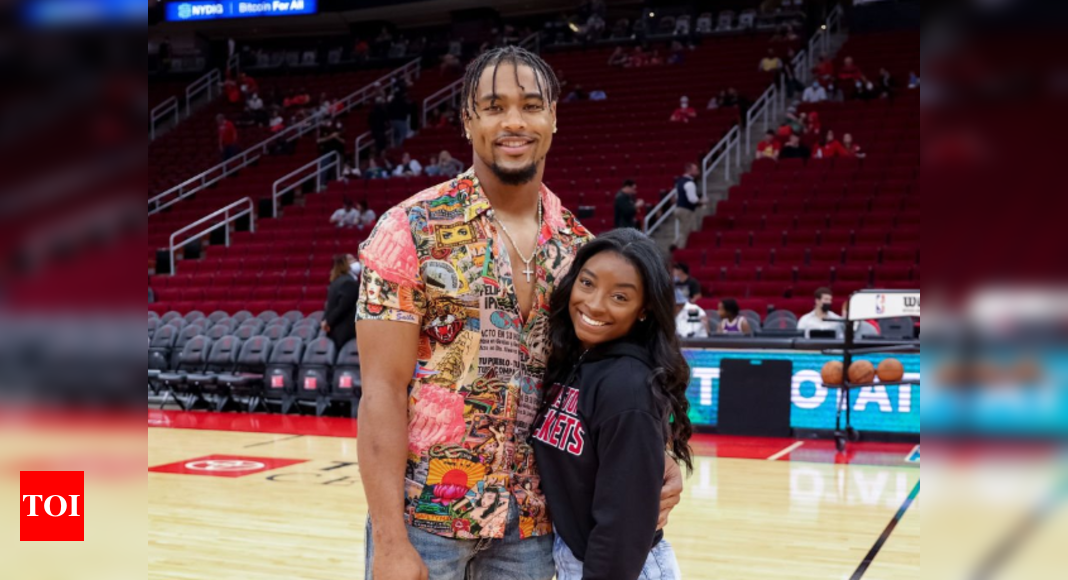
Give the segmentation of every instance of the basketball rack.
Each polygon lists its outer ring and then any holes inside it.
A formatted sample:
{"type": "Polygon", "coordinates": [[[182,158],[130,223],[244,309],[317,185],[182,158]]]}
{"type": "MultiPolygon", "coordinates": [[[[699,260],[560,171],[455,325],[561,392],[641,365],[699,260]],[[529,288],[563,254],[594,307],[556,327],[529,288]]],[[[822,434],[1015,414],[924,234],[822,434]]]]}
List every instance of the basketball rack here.
{"type": "Polygon", "coordinates": [[[909,316],[920,316],[920,290],[886,290],[872,289],[857,291],[850,296],[847,316],[840,321],[844,324],[844,346],[839,349],[824,349],[822,354],[842,356],[843,380],[841,384],[821,384],[828,389],[839,389],[844,392],[836,399],[835,428],[833,432],[836,448],[840,452],[845,451],[848,442],[857,442],[861,433],[852,426],[850,393],[855,390],[878,385],[884,386],[919,385],[918,381],[907,381],[856,383],[849,382],[848,370],[855,356],[868,354],[903,353],[920,353],[920,345],[916,341],[857,346],[854,322],[865,320],[909,316]]]}

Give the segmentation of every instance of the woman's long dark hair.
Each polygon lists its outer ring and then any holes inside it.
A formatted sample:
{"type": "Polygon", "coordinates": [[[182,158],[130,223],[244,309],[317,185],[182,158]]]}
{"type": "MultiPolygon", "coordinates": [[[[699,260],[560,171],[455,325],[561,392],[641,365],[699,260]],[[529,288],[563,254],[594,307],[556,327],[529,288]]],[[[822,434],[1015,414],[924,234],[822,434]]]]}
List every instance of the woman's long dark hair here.
{"type": "MultiPolygon", "coordinates": [[[[665,438],[669,443],[672,456],[692,471],[692,451],[687,443],[694,431],[688,416],[689,404],[686,393],[690,378],[690,369],[682,354],[675,328],[675,288],[662,254],[650,238],[635,229],[623,228],[611,231],[594,239],[579,250],[570,270],[558,283],[550,299],[549,337],[551,349],[543,384],[546,389],[565,381],[584,350],[576,334],[570,314],[569,304],[573,286],[583,265],[596,254],[609,251],[620,255],[636,268],[642,277],[644,291],[646,319],[635,323],[628,338],[647,347],[651,356],[653,369],[649,382],[654,397],[663,412],[662,420],[665,438]]],[[[547,392],[542,408],[543,414],[553,398],[547,392]]]]}

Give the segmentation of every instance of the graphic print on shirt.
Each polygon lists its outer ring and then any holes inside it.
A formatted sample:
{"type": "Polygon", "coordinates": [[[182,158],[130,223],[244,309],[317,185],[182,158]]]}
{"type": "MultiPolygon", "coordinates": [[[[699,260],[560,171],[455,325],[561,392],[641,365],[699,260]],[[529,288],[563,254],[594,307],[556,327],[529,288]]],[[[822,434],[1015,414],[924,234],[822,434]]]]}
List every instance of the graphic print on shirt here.
{"type": "Polygon", "coordinates": [[[565,387],[560,389],[558,394],[534,434],[535,439],[576,456],[581,456],[585,445],[585,429],[577,414],[579,390],[569,387],[565,387]]]}

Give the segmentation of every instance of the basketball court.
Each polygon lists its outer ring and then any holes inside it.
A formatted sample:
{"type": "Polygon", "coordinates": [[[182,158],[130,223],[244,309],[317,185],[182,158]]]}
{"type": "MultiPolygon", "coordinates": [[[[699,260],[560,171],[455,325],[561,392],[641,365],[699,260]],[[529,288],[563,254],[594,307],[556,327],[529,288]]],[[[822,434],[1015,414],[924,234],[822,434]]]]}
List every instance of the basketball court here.
{"type": "MultiPolygon", "coordinates": [[[[148,414],[149,511],[148,578],[284,579],[363,579],[364,529],[367,510],[359,475],[356,452],[357,423],[348,419],[258,414],[241,415],[150,410],[148,414]]],[[[665,533],[677,553],[685,579],[790,579],[911,579],[919,577],[920,491],[919,448],[914,444],[852,443],[846,453],[837,453],[832,441],[697,435],[693,442],[697,457],[693,474],[687,478],[682,502],[674,511],[665,533]]]]}

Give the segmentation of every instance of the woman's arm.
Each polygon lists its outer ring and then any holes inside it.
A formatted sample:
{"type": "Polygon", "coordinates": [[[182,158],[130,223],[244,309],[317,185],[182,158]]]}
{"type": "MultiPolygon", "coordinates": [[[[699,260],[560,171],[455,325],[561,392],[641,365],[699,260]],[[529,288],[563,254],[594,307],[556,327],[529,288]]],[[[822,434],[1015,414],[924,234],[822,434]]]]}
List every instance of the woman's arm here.
{"type": "Polygon", "coordinates": [[[597,451],[600,463],[597,475],[592,510],[595,523],[588,542],[583,568],[583,580],[632,580],[638,578],[652,546],[657,527],[665,472],[664,439],[659,419],[642,410],[623,411],[596,426],[597,451]]]}

